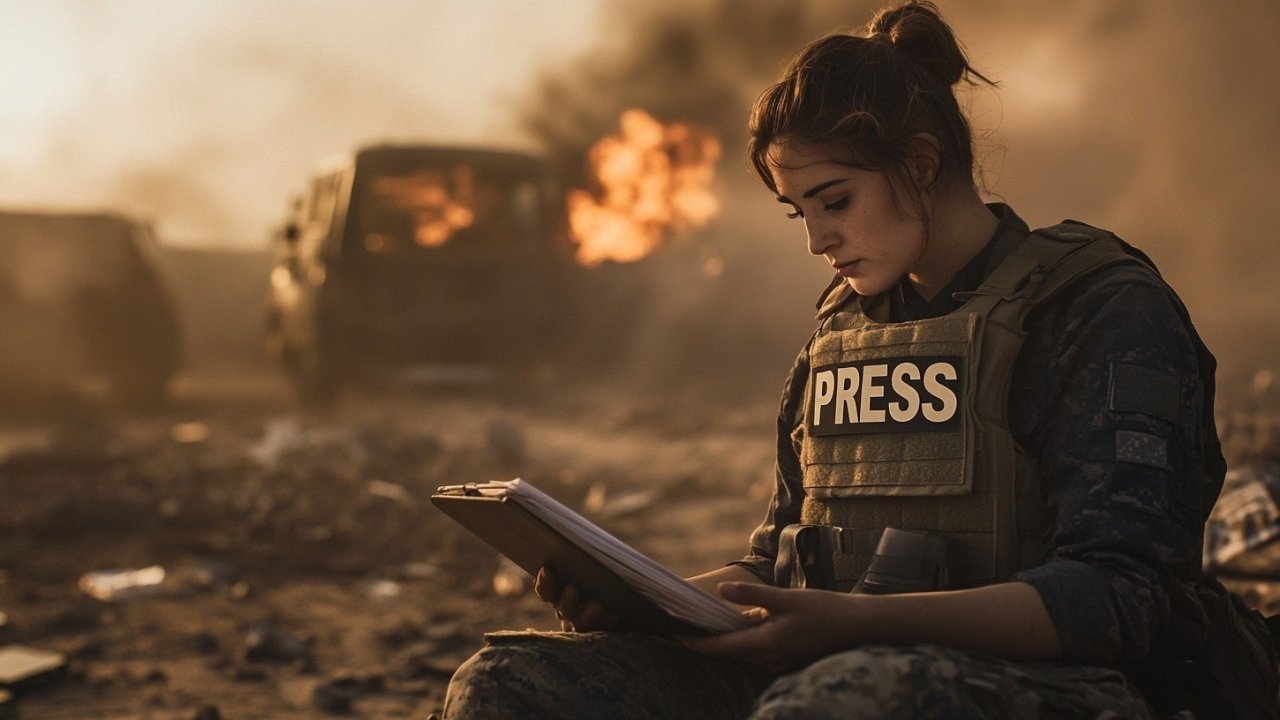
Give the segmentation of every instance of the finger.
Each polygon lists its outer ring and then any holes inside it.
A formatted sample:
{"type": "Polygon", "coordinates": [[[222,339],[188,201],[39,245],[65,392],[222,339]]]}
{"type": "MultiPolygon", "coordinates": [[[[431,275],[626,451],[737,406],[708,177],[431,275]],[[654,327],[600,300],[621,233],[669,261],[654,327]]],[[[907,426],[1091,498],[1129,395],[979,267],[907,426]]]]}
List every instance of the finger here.
{"type": "Polygon", "coordinates": [[[762,653],[762,649],[770,649],[769,640],[765,626],[754,626],[749,628],[724,634],[681,638],[680,641],[688,648],[707,655],[750,661],[755,661],[762,653]]]}
{"type": "Polygon", "coordinates": [[[575,620],[578,612],[581,599],[580,593],[577,587],[573,585],[567,585],[562,587],[559,599],[556,604],[557,614],[563,618],[571,621],[575,620]]]}
{"type": "Polygon", "coordinates": [[[789,598],[788,590],[756,583],[732,582],[722,582],[717,587],[720,594],[724,599],[737,604],[755,606],[772,609],[779,609],[785,607],[789,598]]]}
{"type": "Polygon", "coordinates": [[[560,597],[562,590],[553,572],[550,568],[544,566],[539,569],[534,581],[534,591],[543,601],[553,604],[557,603],[560,597]]]}
{"type": "Polygon", "coordinates": [[[597,630],[606,630],[610,628],[610,615],[606,612],[601,604],[595,601],[588,601],[582,605],[578,612],[573,618],[573,625],[576,630],[582,632],[597,630]]]}

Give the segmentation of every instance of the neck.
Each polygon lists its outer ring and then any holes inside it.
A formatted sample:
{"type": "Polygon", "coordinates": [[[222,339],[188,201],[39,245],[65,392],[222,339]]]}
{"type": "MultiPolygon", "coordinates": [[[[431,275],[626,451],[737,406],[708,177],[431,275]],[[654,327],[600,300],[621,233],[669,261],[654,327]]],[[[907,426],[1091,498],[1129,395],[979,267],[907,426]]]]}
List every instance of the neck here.
{"type": "Polygon", "coordinates": [[[928,241],[925,252],[908,278],[920,296],[929,301],[950,281],[952,277],[981,251],[995,234],[999,221],[982,201],[977,192],[970,184],[933,195],[931,206],[928,241]]]}

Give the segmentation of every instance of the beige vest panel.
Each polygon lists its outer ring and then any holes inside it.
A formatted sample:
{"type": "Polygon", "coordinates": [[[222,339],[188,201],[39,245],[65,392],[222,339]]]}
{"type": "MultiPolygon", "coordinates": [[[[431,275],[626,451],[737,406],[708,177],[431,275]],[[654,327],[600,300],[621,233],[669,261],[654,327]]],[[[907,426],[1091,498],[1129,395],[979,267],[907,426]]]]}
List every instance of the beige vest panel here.
{"type": "MultiPolygon", "coordinates": [[[[1139,262],[1110,235],[1086,226],[1064,225],[1030,234],[999,266],[963,306],[943,317],[900,323],[875,322],[864,309],[862,299],[845,290],[826,304],[810,350],[811,372],[805,396],[805,421],[796,431],[804,477],[803,523],[853,528],[865,535],[886,527],[935,532],[951,539],[959,553],[951,575],[956,588],[1002,581],[1018,569],[1042,561],[1045,523],[1034,461],[1019,449],[1007,425],[1008,382],[1025,335],[1020,326],[1028,310],[1087,273],[1114,263],[1139,262]]],[[[836,556],[836,588],[848,590],[868,566],[873,546],[836,556]]]]}

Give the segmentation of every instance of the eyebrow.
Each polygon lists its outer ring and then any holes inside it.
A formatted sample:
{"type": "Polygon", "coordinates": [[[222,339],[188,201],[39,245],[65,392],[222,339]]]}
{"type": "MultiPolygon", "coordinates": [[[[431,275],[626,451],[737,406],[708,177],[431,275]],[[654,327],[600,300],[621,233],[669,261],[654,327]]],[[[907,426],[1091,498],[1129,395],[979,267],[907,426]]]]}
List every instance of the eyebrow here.
{"type": "MultiPolygon", "coordinates": [[[[845,182],[850,178],[839,178],[821,183],[811,188],[802,195],[802,199],[808,199],[825,189],[841,183],[845,182]]],[[[785,203],[794,205],[795,203],[784,195],[777,195],[777,201],[781,203],[785,203]]]]}

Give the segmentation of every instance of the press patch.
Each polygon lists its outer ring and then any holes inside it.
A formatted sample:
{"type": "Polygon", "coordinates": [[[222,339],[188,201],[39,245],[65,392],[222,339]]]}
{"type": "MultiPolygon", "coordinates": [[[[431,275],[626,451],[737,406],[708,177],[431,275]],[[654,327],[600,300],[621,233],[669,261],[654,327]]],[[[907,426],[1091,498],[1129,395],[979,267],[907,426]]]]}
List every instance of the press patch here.
{"type": "Polygon", "coordinates": [[[810,401],[807,410],[807,423],[810,434],[817,436],[855,433],[938,430],[954,427],[960,419],[964,365],[961,357],[913,357],[908,358],[867,360],[819,367],[814,369],[810,379],[810,401]]]}
{"type": "Polygon", "coordinates": [[[1127,363],[1112,363],[1110,369],[1109,407],[1112,411],[1138,413],[1166,420],[1172,423],[1178,423],[1181,415],[1181,395],[1179,378],[1173,374],[1127,363]]]}
{"type": "Polygon", "coordinates": [[[1124,430],[1117,430],[1116,435],[1116,460],[1122,462],[1135,463],[1166,470],[1171,469],[1168,462],[1167,443],[1165,439],[1156,435],[1138,431],[1124,430]]]}

